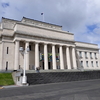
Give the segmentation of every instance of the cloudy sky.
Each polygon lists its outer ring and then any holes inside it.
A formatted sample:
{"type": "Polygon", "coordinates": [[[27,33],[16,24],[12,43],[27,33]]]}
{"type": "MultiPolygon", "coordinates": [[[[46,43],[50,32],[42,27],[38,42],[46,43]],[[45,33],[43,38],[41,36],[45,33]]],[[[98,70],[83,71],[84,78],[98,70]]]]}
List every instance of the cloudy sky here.
{"type": "Polygon", "coordinates": [[[29,18],[42,21],[42,17],[41,13],[44,13],[44,21],[50,23],[59,25],[63,26],[63,30],[71,32],[75,34],[75,40],[78,41],[87,42],[91,43],[98,44],[100,48],[100,0],[0,0],[0,21],[2,17],[18,20],[21,20],[23,16],[29,18]]]}

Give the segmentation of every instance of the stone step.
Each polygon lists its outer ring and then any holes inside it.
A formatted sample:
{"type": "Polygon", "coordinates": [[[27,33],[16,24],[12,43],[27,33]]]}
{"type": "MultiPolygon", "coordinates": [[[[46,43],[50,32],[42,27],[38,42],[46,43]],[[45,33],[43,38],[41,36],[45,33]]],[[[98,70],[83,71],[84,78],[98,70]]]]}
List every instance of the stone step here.
{"type": "MultiPolygon", "coordinates": [[[[89,71],[96,71],[98,70],[89,69],[87,70],[83,69],[85,70],[73,69],[68,69],[60,70],[62,69],[58,69],[56,70],[42,70],[38,71],[41,73],[50,72],[76,72],[89,71]]],[[[26,70],[26,73],[37,73],[36,70],[26,70]]],[[[100,71],[99,69],[98,71],[100,71]]]]}

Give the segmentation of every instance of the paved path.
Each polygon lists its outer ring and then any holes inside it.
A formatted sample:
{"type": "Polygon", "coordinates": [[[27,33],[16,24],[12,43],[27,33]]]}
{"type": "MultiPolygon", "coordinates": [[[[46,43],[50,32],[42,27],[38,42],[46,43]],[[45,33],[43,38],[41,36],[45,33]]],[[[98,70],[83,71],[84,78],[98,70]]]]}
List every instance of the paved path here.
{"type": "Polygon", "coordinates": [[[25,87],[19,87],[15,88],[17,87],[2,89],[0,91],[0,100],[100,100],[100,80],[92,80],[88,81],[72,82],[58,83],[42,85],[37,85],[25,87]]]}

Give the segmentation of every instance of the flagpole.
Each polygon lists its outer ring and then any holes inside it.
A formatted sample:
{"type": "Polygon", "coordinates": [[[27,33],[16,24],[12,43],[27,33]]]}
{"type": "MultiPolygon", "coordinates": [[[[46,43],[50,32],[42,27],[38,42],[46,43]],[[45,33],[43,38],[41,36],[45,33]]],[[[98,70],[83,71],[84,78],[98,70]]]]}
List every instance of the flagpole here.
{"type": "Polygon", "coordinates": [[[43,23],[44,21],[44,13],[43,15],[43,23]]]}
{"type": "Polygon", "coordinates": [[[42,21],[44,22],[44,13],[41,13],[42,17],[42,21]]]}

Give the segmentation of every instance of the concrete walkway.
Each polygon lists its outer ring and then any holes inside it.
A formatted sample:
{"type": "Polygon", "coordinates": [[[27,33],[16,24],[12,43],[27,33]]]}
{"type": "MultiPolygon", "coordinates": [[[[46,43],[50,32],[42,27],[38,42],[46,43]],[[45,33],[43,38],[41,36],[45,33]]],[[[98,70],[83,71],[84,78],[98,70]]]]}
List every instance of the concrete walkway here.
{"type": "Polygon", "coordinates": [[[17,85],[9,85],[7,86],[0,86],[0,89],[12,88],[17,87],[21,87],[17,85]]]}
{"type": "Polygon", "coordinates": [[[0,92],[0,100],[100,100],[100,79],[98,80],[90,80],[86,81],[70,82],[58,83],[46,84],[38,85],[23,87],[17,87],[1,89],[0,92]]]}

